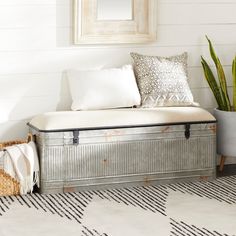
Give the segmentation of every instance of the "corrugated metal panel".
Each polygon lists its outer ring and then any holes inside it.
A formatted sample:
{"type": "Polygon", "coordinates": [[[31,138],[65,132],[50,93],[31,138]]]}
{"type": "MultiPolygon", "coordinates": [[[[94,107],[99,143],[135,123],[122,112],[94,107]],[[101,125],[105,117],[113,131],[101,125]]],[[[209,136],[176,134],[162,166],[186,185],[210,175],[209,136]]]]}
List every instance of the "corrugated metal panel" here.
{"type": "Polygon", "coordinates": [[[63,146],[61,147],[55,147],[51,146],[53,147],[42,147],[38,150],[40,150],[40,163],[41,177],[42,181],[53,180],[63,180],[64,178],[65,164],[66,160],[64,154],[64,150],[63,146]]]}
{"type": "Polygon", "coordinates": [[[191,125],[190,136],[189,140],[185,138],[185,126],[181,125],[143,128],[85,131],[79,132],[79,145],[73,145],[73,132],[45,133],[37,133],[37,142],[39,145],[40,160],[41,164],[42,192],[59,191],[63,191],[63,186],[77,188],[77,187],[107,185],[114,187],[116,183],[130,183],[161,180],[165,179],[167,180],[179,178],[183,179],[187,179],[191,177],[209,176],[213,178],[215,175],[215,161],[216,156],[215,147],[215,128],[214,124],[197,124],[191,125]]]}
{"type": "Polygon", "coordinates": [[[212,166],[214,162],[212,146],[214,146],[213,139],[202,137],[204,138],[194,138],[187,141],[184,138],[177,141],[175,139],[163,140],[154,140],[130,142],[92,144],[88,145],[69,146],[65,148],[65,155],[67,156],[66,167],[66,180],[80,178],[127,175],[130,174],[143,173],[147,174],[151,173],[171,171],[192,169],[190,170],[213,167],[212,166]]]}

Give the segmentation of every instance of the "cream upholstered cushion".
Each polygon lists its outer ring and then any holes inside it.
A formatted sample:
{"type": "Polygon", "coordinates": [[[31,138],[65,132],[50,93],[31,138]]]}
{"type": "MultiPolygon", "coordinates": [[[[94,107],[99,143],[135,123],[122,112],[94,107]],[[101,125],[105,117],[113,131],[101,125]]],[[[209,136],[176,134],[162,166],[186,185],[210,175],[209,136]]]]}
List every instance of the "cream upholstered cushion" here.
{"type": "Polygon", "coordinates": [[[107,110],[85,111],[73,111],[55,112],[51,112],[39,115],[33,118],[29,124],[42,131],[77,129],[91,128],[112,127],[139,126],[145,125],[160,124],[158,125],[166,124],[185,123],[211,121],[215,121],[215,119],[210,113],[205,110],[198,107],[159,107],[161,108],[145,109],[141,108],[117,109],[107,110]]]}
{"type": "Polygon", "coordinates": [[[142,55],[137,53],[130,53],[134,61],[134,67],[139,89],[141,94],[142,103],[142,107],[148,107],[171,106],[187,106],[196,105],[193,100],[193,97],[188,84],[187,69],[187,52],[180,55],[169,57],[163,57],[142,55]]]}
{"type": "Polygon", "coordinates": [[[72,97],[73,102],[71,108],[73,110],[88,110],[105,109],[125,107],[130,107],[140,105],[141,99],[134,74],[133,69],[131,65],[127,65],[120,68],[116,68],[97,70],[83,71],[75,70],[71,70],[67,72],[69,80],[70,89],[72,97]]]}

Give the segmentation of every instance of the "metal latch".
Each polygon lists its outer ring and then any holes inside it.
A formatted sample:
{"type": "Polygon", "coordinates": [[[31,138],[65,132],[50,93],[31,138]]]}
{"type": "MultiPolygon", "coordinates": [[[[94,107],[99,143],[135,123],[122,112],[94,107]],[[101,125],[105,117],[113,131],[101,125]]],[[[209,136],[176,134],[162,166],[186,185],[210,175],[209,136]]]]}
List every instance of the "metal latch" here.
{"type": "Polygon", "coordinates": [[[79,130],[75,130],[74,132],[73,130],[73,144],[79,144],[79,130]]]}
{"type": "Polygon", "coordinates": [[[190,124],[185,124],[185,138],[188,139],[190,138],[190,124]]]}

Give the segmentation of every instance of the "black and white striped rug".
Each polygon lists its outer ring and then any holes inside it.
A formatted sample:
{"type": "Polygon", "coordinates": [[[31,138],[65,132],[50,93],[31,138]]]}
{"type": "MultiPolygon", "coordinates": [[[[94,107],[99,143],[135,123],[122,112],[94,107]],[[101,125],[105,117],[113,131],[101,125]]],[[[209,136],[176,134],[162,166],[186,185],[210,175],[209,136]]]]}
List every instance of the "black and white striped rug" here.
{"type": "Polygon", "coordinates": [[[12,197],[0,197],[0,236],[75,236],[183,236],[231,236],[236,235],[236,176],[220,178],[214,181],[205,182],[182,183],[157,186],[122,188],[122,189],[82,192],[61,194],[43,195],[36,194],[12,197]]]}

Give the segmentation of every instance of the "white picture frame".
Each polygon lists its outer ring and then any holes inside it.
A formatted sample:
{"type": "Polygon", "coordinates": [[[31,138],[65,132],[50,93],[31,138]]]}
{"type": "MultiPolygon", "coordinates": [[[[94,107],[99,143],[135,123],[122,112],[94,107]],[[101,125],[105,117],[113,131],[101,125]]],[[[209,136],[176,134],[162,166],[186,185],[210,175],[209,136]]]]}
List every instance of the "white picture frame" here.
{"type": "Polygon", "coordinates": [[[132,19],[125,20],[97,20],[97,0],[74,0],[73,4],[74,16],[74,28],[73,32],[74,44],[80,45],[81,44],[112,44],[135,43],[143,43],[152,42],[156,40],[156,28],[157,24],[156,15],[157,0],[132,0],[132,12],[133,16],[132,19]]]}

